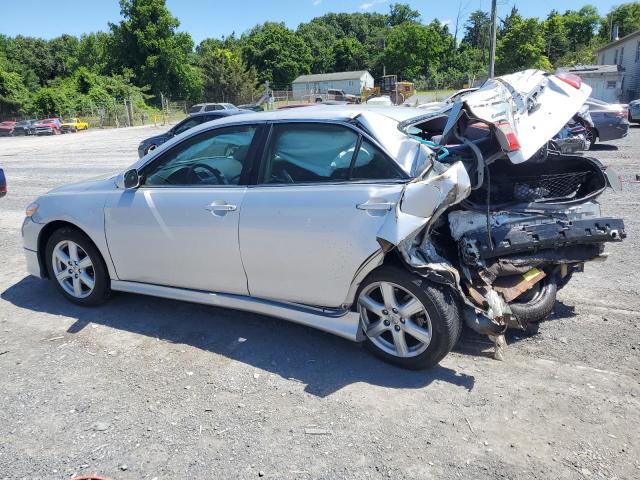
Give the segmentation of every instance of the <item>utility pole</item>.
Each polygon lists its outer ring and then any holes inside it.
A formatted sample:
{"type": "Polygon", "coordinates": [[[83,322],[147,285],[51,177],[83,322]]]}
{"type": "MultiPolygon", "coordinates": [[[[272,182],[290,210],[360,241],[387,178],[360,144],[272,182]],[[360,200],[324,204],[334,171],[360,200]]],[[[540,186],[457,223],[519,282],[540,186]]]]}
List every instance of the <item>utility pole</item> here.
{"type": "Polygon", "coordinates": [[[494,76],[495,56],[496,46],[496,39],[497,17],[497,0],[492,0],[491,9],[491,29],[489,66],[488,75],[489,78],[493,78],[494,76]]]}

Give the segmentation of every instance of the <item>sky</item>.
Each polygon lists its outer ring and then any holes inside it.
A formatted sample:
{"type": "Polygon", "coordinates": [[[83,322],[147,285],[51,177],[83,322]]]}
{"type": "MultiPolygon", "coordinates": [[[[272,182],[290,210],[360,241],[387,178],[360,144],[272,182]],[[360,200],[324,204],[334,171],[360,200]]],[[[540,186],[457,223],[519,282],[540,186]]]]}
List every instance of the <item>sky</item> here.
{"type": "MultiPolygon", "coordinates": [[[[294,29],[301,23],[329,12],[388,12],[390,0],[263,0],[167,0],[168,9],[181,21],[180,30],[189,32],[197,44],[205,38],[226,36],[234,32],[238,35],[259,23],[266,21],[284,21],[287,26],[294,29]]],[[[120,20],[118,0],[58,0],[52,1],[34,0],[4,1],[0,11],[0,33],[10,36],[20,35],[37,36],[49,39],[64,33],[78,35],[94,31],[108,31],[108,22],[116,22],[120,20]]],[[[596,5],[602,15],[624,0],[498,0],[498,16],[504,16],[515,4],[523,15],[545,17],[552,8],[562,12],[569,9],[577,9],[586,4],[596,5]]],[[[422,14],[423,20],[427,22],[435,18],[445,22],[455,22],[460,3],[467,14],[479,8],[487,11],[490,7],[490,0],[409,0],[402,3],[408,3],[422,14]]]]}

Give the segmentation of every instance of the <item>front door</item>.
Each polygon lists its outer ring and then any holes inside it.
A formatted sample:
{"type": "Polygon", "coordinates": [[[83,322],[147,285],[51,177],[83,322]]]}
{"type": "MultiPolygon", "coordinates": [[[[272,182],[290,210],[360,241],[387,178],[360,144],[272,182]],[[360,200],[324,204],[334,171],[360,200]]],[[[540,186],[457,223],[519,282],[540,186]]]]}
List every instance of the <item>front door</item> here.
{"type": "Polygon", "coordinates": [[[252,155],[251,147],[256,129],[253,125],[213,129],[189,138],[175,146],[141,169],[141,186],[136,190],[117,191],[107,201],[105,216],[108,247],[120,280],[208,291],[247,294],[247,280],[241,262],[238,240],[239,219],[246,193],[245,175],[252,155]]]}
{"type": "Polygon", "coordinates": [[[300,123],[274,124],[266,149],[258,185],[249,187],[244,200],[240,224],[240,241],[242,256],[252,296],[318,306],[337,307],[344,303],[351,283],[359,267],[380,248],[375,235],[399,198],[406,179],[397,166],[371,142],[363,139],[358,132],[343,124],[300,123]]]}

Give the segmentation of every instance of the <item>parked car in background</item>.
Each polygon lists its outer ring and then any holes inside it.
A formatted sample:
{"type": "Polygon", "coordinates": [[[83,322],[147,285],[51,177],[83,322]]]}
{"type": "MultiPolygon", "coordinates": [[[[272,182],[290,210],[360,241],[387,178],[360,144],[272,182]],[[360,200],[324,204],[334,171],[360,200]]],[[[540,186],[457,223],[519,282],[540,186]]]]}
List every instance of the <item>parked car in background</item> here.
{"type": "Polygon", "coordinates": [[[2,168],[0,168],[0,198],[4,197],[6,195],[7,191],[7,185],[6,178],[4,172],[2,168]]]}
{"type": "Polygon", "coordinates": [[[600,142],[620,139],[626,136],[629,130],[628,111],[626,106],[619,104],[612,104],[598,100],[590,97],[585,103],[589,108],[589,112],[594,126],[590,126],[584,125],[587,129],[587,143],[592,149],[597,140],[600,142]]]}
{"type": "Polygon", "coordinates": [[[61,134],[61,127],[62,123],[59,118],[50,118],[41,120],[34,124],[35,130],[35,134],[39,136],[42,135],[54,135],[61,134]]]}
{"type": "Polygon", "coordinates": [[[15,121],[5,121],[0,123],[0,136],[13,136],[14,134],[14,130],[16,123],[15,121]]]}
{"type": "Polygon", "coordinates": [[[328,89],[326,94],[318,94],[315,99],[315,103],[320,103],[330,101],[339,101],[349,103],[359,103],[360,100],[358,96],[347,93],[340,89],[328,89]]]}
{"type": "Polygon", "coordinates": [[[23,120],[18,122],[17,122],[14,128],[14,136],[20,136],[18,135],[26,136],[35,135],[35,124],[38,123],[38,120],[23,120]]]}
{"type": "Polygon", "coordinates": [[[61,129],[62,133],[67,133],[69,132],[74,133],[81,130],[87,130],[89,127],[89,123],[80,121],[78,118],[72,118],[61,124],[61,129]]]}
{"type": "Polygon", "coordinates": [[[631,123],[640,123],[640,99],[637,99],[630,102],[628,106],[628,121],[631,123]]]}
{"type": "Polygon", "coordinates": [[[188,117],[177,124],[165,133],[145,139],[138,145],[138,156],[142,157],[170,139],[200,124],[233,115],[251,113],[250,111],[237,109],[231,109],[229,110],[218,110],[214,112],[192,114],[188,117]]]}
{"type": "Polygon", "coordinates": [[[365,103],[368,105],[389,106],[393,106],[393,103],[390,96],[386,95],[379,95],[381,96],[370,97],[365,103]]]}
{"type": "Polygon", "coordinates": [[[526,329],[544,319],[554,308],[557,292],[590,261],[602,260],[605,243],[622,241],[626,236],[621,218],[602,217],[597,198],[618,177],[593,158],[551,152],[542,160],[536,154],[582,106],[592,90],[577,77],[530,70],[490,80],[463,101],[434,112],[402,107],[353,106],[300,108],[226,117],[188,130],[118,174],[60,187],[40,197],[28,207],[22,229],[27,269],[32,276],[50,279],[62,296],[78,305],[95,306],[107,300],[112,290],[183,300],[270,315],[310,326],[359,342],[385,360],[407,368],[424,368],[436,365],[457,343],[464,322],[474,331],[496,338],[496,354],[502,350],[506,328],[526,329]]]}
{"type": "Polygon", "coordinates": [[[203,113],[208,112],[228,110],[238,110],[238,107],[230,103],[203,103],[194,105],[189,109],[189,114],[203,113]]]}

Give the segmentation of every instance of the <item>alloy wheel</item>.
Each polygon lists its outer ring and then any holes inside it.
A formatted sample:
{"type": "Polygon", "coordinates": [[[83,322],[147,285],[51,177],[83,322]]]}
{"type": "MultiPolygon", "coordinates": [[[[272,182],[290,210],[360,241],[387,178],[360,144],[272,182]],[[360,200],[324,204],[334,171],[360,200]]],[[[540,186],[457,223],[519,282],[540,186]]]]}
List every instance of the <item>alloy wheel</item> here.
{"type": "Polygon", "coordinates": [[[391,355],[404,358],[417,356],[424,352],[429,346],[432,336],[432,324],[426,309],[419,299],[409,291],[398,285],[390,282],[375,282],[362,289],[358,299],[358,308],[365,333],[372,343],[383,351],[391,355]]]}
{"type": "Polygon", "coordinates": [[[80,299],[88,297],[94,291],[96,277],[93,262],[85,250],[78,244],[70,240],[65,240],[58,243],[54,248],[52,254],[52,259],[53,272],[57,281],[61,285],[65,292],[74,297],[80,299]]]}

